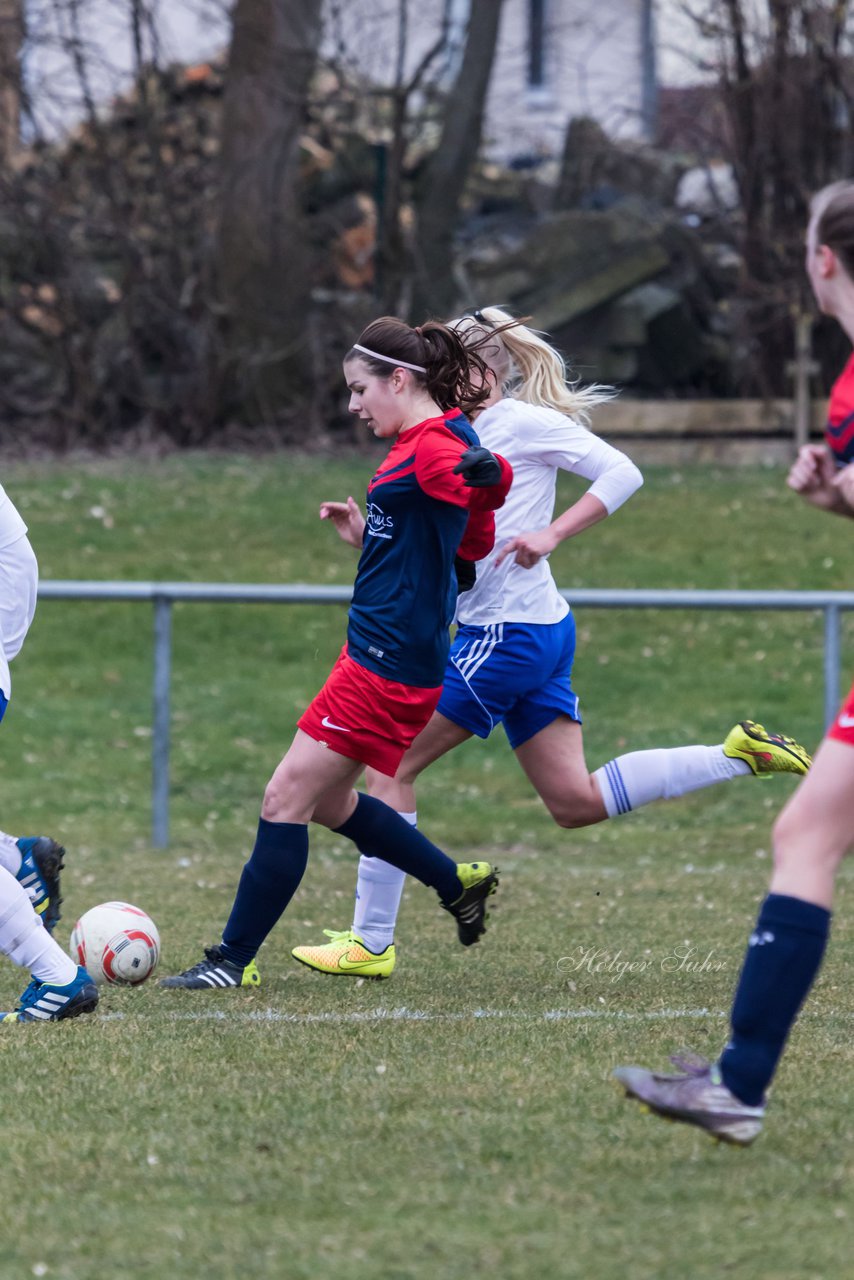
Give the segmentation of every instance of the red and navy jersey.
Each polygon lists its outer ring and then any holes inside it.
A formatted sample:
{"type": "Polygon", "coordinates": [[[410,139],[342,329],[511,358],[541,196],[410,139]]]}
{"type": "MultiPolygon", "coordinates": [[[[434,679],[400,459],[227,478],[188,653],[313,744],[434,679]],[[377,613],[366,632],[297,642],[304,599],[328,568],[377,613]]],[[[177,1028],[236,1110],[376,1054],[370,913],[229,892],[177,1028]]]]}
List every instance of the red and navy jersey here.
{"type": "Polygon", "coordinates": [[[838,465],[842,467],[854,461],[854,354],[853,352],[841,374],[834,384],[831,392],[828,409],[828,419],[825,431],[825,441],[835,457],[838,465]]]}
{"type": "Polygon", "coordinates": [[[400,433],[368,488],[363,546],[350,607],[347,639],[350,658],[388,680],[431,689],[442,684],[449,645],[449,629],[456,603],[455,555],[463,536],[491,551],[494,539],[494,509],[502,505],[512,479],[511,466],[501,458],[502,481],[491,488],[470,488],[452,471],[467,448],[480,442],[472,426],[456,408],[400,433]]]}

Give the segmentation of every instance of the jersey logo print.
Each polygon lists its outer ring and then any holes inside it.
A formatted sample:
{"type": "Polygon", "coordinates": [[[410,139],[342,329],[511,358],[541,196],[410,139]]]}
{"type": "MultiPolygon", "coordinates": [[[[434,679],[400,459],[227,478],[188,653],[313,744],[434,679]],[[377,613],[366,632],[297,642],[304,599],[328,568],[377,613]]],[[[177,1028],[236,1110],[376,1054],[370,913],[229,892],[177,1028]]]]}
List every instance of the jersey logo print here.
{"type": "Polygon", "coordinates": [[[371,536],[390,540],[393,536],[394,521],[392,517],[386,515],[376,503],[368,502],[366,510],[367,533],[371,536]]]}
{"type": "Polygon", "coordinates": [[[323,716],[322,723],[323,727],[343,732],[350,732],[351,730],[333,723],[328,716],[323,716]]]}
{"type": "Polygon", "coordinates": [[[842,713],[840,713],[837,719],[837,723],[840,728],[850,728],[854,727],[854,716],[842,713]]]}

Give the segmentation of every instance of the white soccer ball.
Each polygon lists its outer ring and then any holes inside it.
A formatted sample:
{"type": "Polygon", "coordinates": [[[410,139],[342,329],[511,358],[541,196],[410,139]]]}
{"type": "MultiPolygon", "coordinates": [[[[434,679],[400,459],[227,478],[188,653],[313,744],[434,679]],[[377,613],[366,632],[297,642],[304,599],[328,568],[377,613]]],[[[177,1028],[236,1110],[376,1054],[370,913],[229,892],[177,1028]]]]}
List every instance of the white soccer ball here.
{"type": "Polygon", "coordinates": [[[149,978],[158,963],[160,951],[159,933],[152,919],[140,908],[124,902],[112,901],[95,906],[84,913],[74,926],[70,943],[72,958],[85,968],[96,984],[137,985],[149,978]]]}

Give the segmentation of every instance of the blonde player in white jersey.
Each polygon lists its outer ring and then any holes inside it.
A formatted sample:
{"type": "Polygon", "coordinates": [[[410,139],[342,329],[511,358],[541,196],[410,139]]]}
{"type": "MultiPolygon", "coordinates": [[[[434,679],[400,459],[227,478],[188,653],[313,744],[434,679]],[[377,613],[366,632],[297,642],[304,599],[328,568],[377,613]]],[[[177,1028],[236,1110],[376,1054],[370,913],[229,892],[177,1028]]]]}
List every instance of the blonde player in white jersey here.
{"type": "MultiPolygon", "coordinates": [[[[30,971],[32,978],[14,1012],[0,1013],[0,1022],[7,1023],[56,1021],[92,1011],[98,1003],[98,991],[87,972],[73,962],[53,938],[51,930],[59,920],[59,878],[63,849],[48,837],[16,838],[0,831],[0,951],[18,965],[30,971]]],[[[27,526],[0,485],[0,721],[5,714],[11,694],[10,663],[20,651],[35,612],[38,580],[38,565],[27,535],[27,526]]]]}
{"type": "MultiPolygon", "coordinates": [[[[456,633],[437,710],[406,754],[394,778],[369,775],[368,790],[415,823],[415,781],[425,767],[473,735],[485,738],[501,723],[518,760],[557,824],[568,829],[594,824],[660,799],[676,797],[739,776],[779,772],[806,773],[809,754],[790,738],[770,734],[750,720],[733,727],[722,744],[647,750],[621,755],[591,774],[585,762],[578,699],[570,684],[576,634],[573,616],[552,577],[547,556],[560,544],[610,515],[642,485],[642,476],[630,459],[586,428],[590,409],[613,394],[608,388],[568,385],[564,359],[542,337],[497,307],[474,312],[454,323],[489,366],[495,389],[476,419],[481,443],[509,459],[515,478],[505,504],[496,514],[495,550],[477,565],[475,585],[458,598],[456,633]],[[562,469],[590,481],[587,491],[555,519],[556,476],[562,469]]],[[[320,972],[358,977],[388,978],[395,965],[394,929],[405,875],[361,849],[354,920],[351,930],[325,932],[330,942],[294,948],[294,958],[320,972]]],[[[363,520],[352,498],[345,504],[326,504],[344,541],[360,546],[363,520]]]]}

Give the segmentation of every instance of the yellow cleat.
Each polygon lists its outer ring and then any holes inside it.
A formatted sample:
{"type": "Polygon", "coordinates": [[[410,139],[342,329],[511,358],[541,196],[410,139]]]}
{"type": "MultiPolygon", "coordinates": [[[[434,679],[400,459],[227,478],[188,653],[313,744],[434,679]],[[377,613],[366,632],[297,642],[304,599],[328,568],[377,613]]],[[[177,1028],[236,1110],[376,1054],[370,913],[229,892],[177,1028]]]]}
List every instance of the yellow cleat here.
{"type": "Polygon", "coordinates": [[[331,942],[315,946],[302,946],[294,948],[291,954],[297,961],[317,971],[335,976],[345,976],[375,979],[384,979],[390,977],[395,965],[395,947],[392,943],[379,954],[369,951],[356,933],[351,930],[339,931],[323,930],[331,942]]]}
{"type": "Polygon", "coordinates": [[[745,760],[756,776],[765,776],[776,773],[806,774],[812,762],[811,757],[804,747],[792,738],[781,734],[771,734],[762,725],[750,720],[746,720],[736,725],[728,734],[723,745],[724,756],[745,760]]]}

